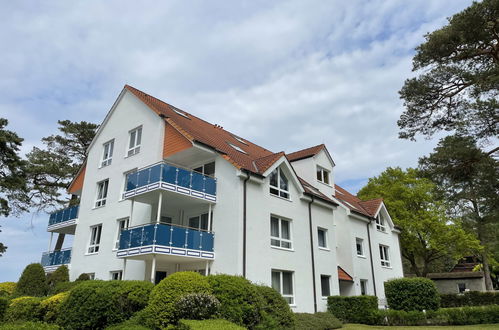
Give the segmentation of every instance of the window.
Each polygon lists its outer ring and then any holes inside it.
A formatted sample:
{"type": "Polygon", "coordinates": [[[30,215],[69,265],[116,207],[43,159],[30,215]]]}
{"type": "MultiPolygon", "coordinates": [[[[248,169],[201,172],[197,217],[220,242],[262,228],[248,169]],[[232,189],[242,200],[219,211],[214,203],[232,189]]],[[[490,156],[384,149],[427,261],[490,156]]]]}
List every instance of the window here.
{"type": "Polygon", "coordinates": [[[95,273],[86,273],[89,277],[90,280],[95,280],[95,273]]]}
{"type": "Polygon", "coordinates": [[[273,216],[271,216],[271,244],[272,246],[290,249],[292,248],[291,233],[291,221],[273,216]]]}
{"type": "Polygon", "coordinates": [[[122,219],[118,219],[117,222],[117,234],[114,248],[117,249],[119,248],[119,243],[120,239],[121,231],[128,228],[129,224],[129,218],[124,218],[122,219]]]}
{"type": "Polygon", "coordinates": [[[129,132],[129,146],[127,154],[127,156],[131,156],[136,154],[140,152],[141,140],[142,131],[142,127],[139,127],[134,129],[129,132]]]}
{"type": "Polygon", "coordinates": [[[361,279],[360,282],[361,295],[367,295],[367,280],[363,279],[361,279]]]}
{"type": "Polygon", "coordinates": [[[458,293],[464,293],[466,290],[466,283],[458,283],[458,293]]]}
{"type": "Polygon", "coordinates": [[[282,171],[281,168],[276,168],[270,175],[270,193],[274,195],[289,199],[289,193],[288,180],[287,178],[282,171]]]}
{"type": "Polygon", "coordinates": [[[114,148],[114,139],[110,141],[105,143],[103,146],[103,154],[102,158],[101,167],[104,167],[110,165],[112,161],[113,152],[114,148]]]}
{"type": "Polygon", "coordinates": [[[215,162],[210,162],[212,163],[208,163],[194,169],[192,170],[205,175],[214,176],[215,172],[215,162]]]}
{"type": "Polygon", "coordinates": [[[390,267],[389,254],[389,247],[384,245],[379,245],[381,264],[381,265],[385,267],[390,267]]]}
{"type": "Polygon", "coordinates": [[[160,219],[160,223],[167,224],[172,224],[172,217],[168,216],[161,216],[160,219]]]}
{"type": "Polygon", "coordinates": [[[293,285],[293,272],[287,271],[272,270],[272,288],[279,292],[289,304],[294,304],[293,285]]]}
{"type": "Polygon", "coordinates": [[[327,239],[327,230],[322,228],[318,228],[318,243],[319,247],[324,248],[328,248],[327,239]]]}
{"type": "Polygon", "coordinates": [[[100,241],[101,237],[102,225],[101,224],[96,226],[91,227],[91,232],[89,245],[88,250],[88,254],[97,253],[99,250],[100,241]]]}
{"type": "Polygon", "coordinates": [[[173,107],[172,106],[172,110],[179,115],[180,115],[185,118],[190,119],[187,114],[173,107]]]}
{"type": "Polygon", "coordinates": [[[330,184],[329,177],[329,171],[319,166],[317,166],[317,172],[316,170],[317,176],[317,180],[326,184],[330,184]]]}
{"type": "Polygon", "coordinates": [[[189,227],[196,229],[204,230],[208,230],[208,213],[206,213],[201,215],[189,218],[189,227]]]}
{"type": "Polygon", "coordinates": [[[232,135],[237,141],[246,145],[248,145],[243,139],[235,135],[232,135]]]}
{"type": "Polygon", "coordinates": [[[113,280],[122,280],[122,272],[121,270],[119,271],[111,271],[110,274],[110,279],[113,280]]]}
{"type": "Polygon", "coordinates": [[[376,218],[376,227],[378,231],[385,232],[386,230],[384,218],[382,216],[380,212],[376,218]]]}
{"type": "Polygon", "coordinates": [[[357,255],[360,256],[364,256],[363,241],[364,240],[360,238],[356,238],[356,247],[357,255]]]}
{"type": "Polygon", "coordinates": [[[100,207],[106,205],[106,201],[108,190],[109,180],[107,179],[103,181],[102,181],[97,184],[98,185],[97,194],[97,198],[95,203],[95,207],[100,207]]]}
{"type": "Polygon", "coordinates": [[[331,295],[330,290],[330,276],[326,275],[321,275],[321,287],[322,297],[328,297],[331,295]]]}
{"type": "Polygon", "coordinates": [[[231,143],[227,142],[227,144],[236,150],[242,153],[247,154],[244,150],[237,146],[231,143]]]}

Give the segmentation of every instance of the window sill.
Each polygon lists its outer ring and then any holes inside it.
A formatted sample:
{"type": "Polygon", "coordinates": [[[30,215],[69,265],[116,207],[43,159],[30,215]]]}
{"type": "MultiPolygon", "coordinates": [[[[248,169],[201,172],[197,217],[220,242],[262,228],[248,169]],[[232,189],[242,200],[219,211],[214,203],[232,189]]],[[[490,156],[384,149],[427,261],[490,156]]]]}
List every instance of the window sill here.
{"type": "Polygon", "coordinates": [[[292,252],[296,251],[295,250],[291,248],[292,249],[286,248],[285,248],[274,246],[271,245],[271,248],[279,250],[287,251],[292,252]]]}
{"type": "Polygon", "coordinates": [[[319,250],[327,251],[331,251],[329,248],[325,247],[318,247],[319,250]]]}
{"type": "Polygon", "coordinates": [[[386,229],[384,230],[377,229],[377,231],[381,233],[388,234],[387,230],[386,229]]]}
{"type": "Polygon", "coordinates": [[[270,194],[269,192],[270,196],[283,200],[288,202],[292,202],[293,201],[289,198],[285,198],[277,195],[275,195],[271,193],[270,194]]]}
{"type": "Polygon", "coordinates": [[[100,206],[95,206],[91,209],[93,210],[102,208],[106,206],[107,205],[102,205],[100,206]]]}
{"type": "Polygon", "coordinates": [[[328,296],[322,296],[322,300],[327,300],[328,298],[328,296]]]}
{"type": "Polygon", "coordinates": [[[383,265],[380,267],[387,269],[393,269],[393,267],[389,266],[383,266],[383,265]]]}
{"type": "Polygon", "coordinates": [[[291,308],[295,308],[298,306],[295,304],[289,304],[287,305],[291,308]]]}
{"type": "Polygon", "coordinates": [[[95,252],[91,253],[85,253],[85,256],[89,256],[96,255],[100,252],[95,252]]]}
{"type": "Polygon", "coordinates": [[[140,153],[140,151],[137,152],[131,155],[128,155],[128,150],[127,153],[124,157],[124,159],[126,159],[134,156],[140,153]]]}
{"type": "Polygon", "coordinates": [[[329,184],[321,181],[320,180],[316,180],[317,182],[328,187],[332,188],[332,185],[329,184]]]}
{"type": "Polygon", "coordinates": [[[108,164],[106,165],[101,165],[97,168],[100,169],[110,166],[112,164],[108,164]]]}
{"type": "Polygon", "coordinates": [[[367,259],[368,258],[364,255],[358,255],[356,256],[363,259],[367,259]]]}

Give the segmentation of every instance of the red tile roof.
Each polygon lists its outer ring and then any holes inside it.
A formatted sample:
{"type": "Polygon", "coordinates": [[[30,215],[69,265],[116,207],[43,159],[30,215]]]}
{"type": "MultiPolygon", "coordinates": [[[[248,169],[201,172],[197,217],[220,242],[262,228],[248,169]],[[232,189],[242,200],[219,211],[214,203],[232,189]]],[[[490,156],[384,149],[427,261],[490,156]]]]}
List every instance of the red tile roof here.
{"type": "Polygon", "coordinates": [[[287,157],[290,162],[299,160],[315,156],[318,153],[325,147],[324,143],[319,145],[315,146],[304,149],[288,154],[287,157]]]}
{"type": "Polygon", "coordinates": [[[344,281],[349,281],[353,282],[353,278],[344,270],[339,266],[338,267],[338,279],[344,281]]]}
{"type": "Polygon", "coordinates": [[[337,185],[335,185],[335,196],[341,203],[347,207],[352,211],[365,215],[373,218],[384,199],[380,198],[366,201],[363,201],[356,196],[350,193],[344,189],[337,185]]]}
{"type": "Polygon", "coordinates": [[[279,159],[283,156],[285,155],[283,151],[278,153],[270,154],[270,155],[254,160],[254,166],[258,173],[263,173],[269,168],[279,159]]]}

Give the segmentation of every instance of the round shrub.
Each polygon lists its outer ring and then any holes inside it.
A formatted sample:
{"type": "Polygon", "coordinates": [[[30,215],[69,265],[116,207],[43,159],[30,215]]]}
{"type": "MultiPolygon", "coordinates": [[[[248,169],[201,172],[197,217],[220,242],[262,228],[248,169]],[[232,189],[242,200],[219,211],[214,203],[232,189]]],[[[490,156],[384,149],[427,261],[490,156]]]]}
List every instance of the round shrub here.
{"type": "Polygon", "coordinates": [[[176,272],[162,280],[152,291],[146,313],[152,318],[151,321],[154,326],[158,328],[166,327],[167,325],[175,323],[175,307],[177,302],[185,295],[193,293],[202,293],[211,294],[211,288],[206,278],[198,273],[194,272],[176,272]]]}
{"type": "Polygon", "coordinates": [[[341,328],[343,324],[339,320],[330,313],[326,312],[319,312],[314,314],[304,313],[296,313],[296,330],[325,330],[341,328]]]}
{"type": "Polygon", "coordinates": [[[192,293],[184,296],[177,301],[175,305],[175,319],[178,320],[183,319],[200,320],[207,319],[211,318],[216,315],[220,307],[220,303],[217,298],[210,294],[202,293],[192,293]]]}
{"type": "Polygon", "coordinates": [[[256,285],[255,287],[263,299],[263,306],[261,312],[261,321],[258,327],[264,329],[289,329],[294,327],[295,323],[295,319],[294,314],[285,299],[274,289],[270,287],[262,285],[256,285]]]}
{"type": "Polygon", "coordinates": [[[437,310],[440,305],[440,297],[434,283],[430,279],[422,278],[401,278],[385,282],[385,294],[388,305],[391,309],[398,310],[412,311],[433,310],[437,310]]]}
{"type": "Polygon", "coordinates": [[[54,294],[54,293],[56,286],[60,283],[68,283],[69,281],[69,271],[67,266],[65,265],[61,265],[63,266],[58,267],[54,272],[47,274],[47,282],[49,293],[50,294],[54,294]]]}
{"type": "Polygon", "coordinates": [[[86,281],[82,282],[70,291],[68,297],[64,299],[60,307],[57,323],[66,329],[92,329],[103,328],[109,325],[116,324],[124,321],[131,317],[134,313],[142,309],[146,306],[153,284],[149,282],[139,281],[86,281]]]}
{"type": "Polygon", "coordinates": [[[16,286],[14,294],[16,296],[32,296],[37,297],[46,296],[48,289],[44,270],[41,264],[37,263],[34,263],[27,266],[24,270],[16,286]]]}
{"type": "Polygon", "coordinates": [[[86,273],[81,273],[83,274],[80,274],[78,278],[77,277],[76,281],[85,281],[90,280],[90,276],[86,273]]]}
{"type": "Polygon", "coordinates": [[[257,290],[255,285],[246,279],[240,276],[236,276],[221,274],[219,275],[211,275],[207,277],[215,296],[220,301],[221,305],[219,313],[221,317],[239,325],[244,326],[251,329],[261,322],[261,312],[264,304],[263,299],[257,290]]]}
{"type": "Polygon", "coordinates": [[[63,292],[47,298],[41,301],[40,306],[41,312],[44,321],[52,323],[56,321],[60,311],[60,307],[64,301],[69,296],[69,292],[63,292]]]}
{"type": "Polygon", "coordinates": [[[1,283],[0,284],[0,297],[2,297],[11,296],[14,292],[16,287],[16,283],[14,282],[3,282],[1,283]]]}
{"type": "Polygon", "coordinates": [[[41,316],[41,312],[40,307],[41,298],[35,297],[24,296],[12,300],[9,306],[6,311],[4,318],[5,322],[24,321],[36,321],[40,320],[41,316]]]}

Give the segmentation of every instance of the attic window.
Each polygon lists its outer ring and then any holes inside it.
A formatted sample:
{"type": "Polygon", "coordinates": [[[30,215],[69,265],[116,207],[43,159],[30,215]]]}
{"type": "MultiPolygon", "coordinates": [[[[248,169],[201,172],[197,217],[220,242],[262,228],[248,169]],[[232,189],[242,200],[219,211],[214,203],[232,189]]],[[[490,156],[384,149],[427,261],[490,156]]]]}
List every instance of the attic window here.
{"type": "Polygon", "coordinates": [[[242,153],[247,154],[244,150],[237,146],[228,142],[227,141],[228,145],[229,145],[236,150],[242,153]]]}
{"type": "Polygon", "coordinates": [[[186,113],[182,112],[181,111],[177,109],[172,107],[172,110],[179,115],[180,115],[185,118],[190,119],[186,113]]]}
{"type": "Polygon", "coordinates": [[[248,145],[243,139],[235,135],[232,135],[237,141],[246,145],[248,145]]]}

